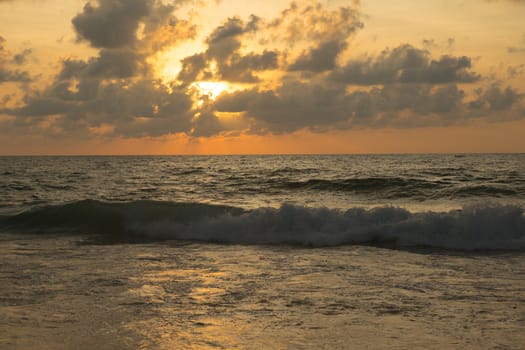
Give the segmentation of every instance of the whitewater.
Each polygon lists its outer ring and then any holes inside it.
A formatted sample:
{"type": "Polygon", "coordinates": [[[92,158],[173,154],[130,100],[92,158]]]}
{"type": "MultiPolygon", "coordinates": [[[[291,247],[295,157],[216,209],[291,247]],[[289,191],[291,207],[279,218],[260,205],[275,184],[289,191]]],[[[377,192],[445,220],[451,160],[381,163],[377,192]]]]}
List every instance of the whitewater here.
{"type": "Polygon", "coordinates": [[[525,344],[525,202],[525,154],[485,154],[431,155],[333,155],[120,157],[0,157],[0,349],[49,349],[98,348],[102,349],[241,348],[341,349],[352,348],[519,348],[525,344]]]}

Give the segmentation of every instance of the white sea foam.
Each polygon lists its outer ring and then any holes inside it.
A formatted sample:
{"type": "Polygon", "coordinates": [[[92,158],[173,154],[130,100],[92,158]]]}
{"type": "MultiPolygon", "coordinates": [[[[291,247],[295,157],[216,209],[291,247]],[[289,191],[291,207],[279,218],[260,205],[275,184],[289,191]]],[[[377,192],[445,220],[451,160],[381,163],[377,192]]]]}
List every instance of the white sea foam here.
{"type": "Polygon", "coordinates": [[[381,207],[368,210],[357,208],[342,211],[324,208],[308,208],[286,204],[278,208],[261,208],[238,215],[227,213],[215,216],[197,215],[195,220],[183,223],[167,218],[153,222],[146,222],[136,217],[127,219],[127,229],[134,234],[154,239],[176,239],[249,244],[288,244],[314,246],[329,246],[349,244],[388,244],[399,247],[422,246],[463,250],[499,250],[503,249],[520,250],[525,249],[525,219],[522,208],[515,206],[487,205],[483,206],[468,206],[460,210],[438,213],[434,212],[412,213],[402,208],[390,207],[381,207]]]}
{"type": "Polygon", "coordinates": [[[106,240],[118,241],[188,240],[245,244],[285,244],[311,246],[330,246],[352,244],[388,245],[394,247],[426,246],[447,249],[470,250],[525,250],[525,219],[523,207],[515,205],[486,204],[466,206],[462,209],[443,212],[412,212],[403,208],[387,206],[370,209],[351,208],[346,211],[326,208],[314,208],[285,204],[278,208],[260,208],[248,211],[240,208],[199,203],[136,201],[125,203],[114,203],[87,200],[67,204],[37,208],[17,215],[0,217],[0,230],[15,231],[78,233],[94,234],[106,240]]]}

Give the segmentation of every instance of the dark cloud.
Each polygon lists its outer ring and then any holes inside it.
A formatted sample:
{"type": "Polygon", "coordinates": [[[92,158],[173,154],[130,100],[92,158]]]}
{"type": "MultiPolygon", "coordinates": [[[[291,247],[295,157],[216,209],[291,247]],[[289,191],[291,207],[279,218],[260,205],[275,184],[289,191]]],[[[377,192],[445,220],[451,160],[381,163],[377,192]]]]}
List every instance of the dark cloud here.
{"type": "Polygon", "coordinates": [[[224,126],[213,112],[208,110],[200,112],[193,125],[192,135],[196,137],[205,137],[212,136],[216,135],[225,130],[224,126]]]}
{"type": "Polygon", "coordinates": [[[524,95],[517,92],[516,90],[509,86],[503,89],[497,84],[493,84],[486,89],[478,89],[477,92],[478,96],[476,100],[472,101],[469,105],[472,109],[485,109],[491,111],[499,111],[506,110],[512,107],[522,99],[524,95]]]}
{"type": "Polygon", "coordinates": [[[2,66],[0,66],[0,83],[7,82],[19,82],[26,83],[31,82],[31,78],[28,72],[24,71],[16,70],[12,70],[2,66]]]}
{"type": "MultiPolygon", "coordinates": [[[[471,57],[450,55],[433,56],[429,51],[407,44],[385,50],[375,57],[343,61],[352,46],[352,36],[363,26],[358,11],[350,6],[334,9],[318,4],[293,3],[275,19],[230,17],[209,33],[204,42],[204,50],[181,59],[182,68],[175,81],[167,85],[156,78],[151,64],[160,52],[182,41],[195,37],[196,29],[191,22],[175,17],[174,12],[180,2],[164,3],[159,0],[99,0],[93,4],[89,4],[72,20],[78,38],[97,49],[97,53],[88,59],[68,58],[63,60],[59,71],[46,88],[35,91],[28,89],[22,102],[2,111],[16,117],[16,123],[44,122],[51,123],[53,132],[82,136],[99,135],[130,137],[153,136],[182,132],[194,137],[241,133],[285,133],[303,129],[321,132],[328,129],[441,126],[462,123],[472,118],[495,118],[517,114],[523,108],[522,95],[514,88],[491,84],[470,94],[463,90],[460,84],[483,83],[481,76],[474,72],[471,57]],[[245,90],[222,93],[216,100],[199,89],[199,81],[228,81],[245,90]],[[223,118],[229,113],[235,113],[236,118],[223,118]]],[[[2,46],[2,68],[7,67],[11,75],[30,53],[22,51],[19,57],[6,53],[2,46]]],[[[424,45],[435,50],[449,50],[454,40],[439,44],[428,38],[424,45]]],[[[519,65],[508,74],[519,75],[519,65]]]]}
{"type": "Polygon", "coordinates": [[[454,84],[433,88],[428,85],[393,85],[348,93],[343,89],[317,84],[307,84],[296,82],[290,82],[273,91],[258,91],[254,89],[221,95],[214,106],[219,112],[244,112],[247,118],[251,118],[260,130],[277,133],[294,131],[304,128],[315,130],[324,130],[328,128],[350,128],[358,126],[376,127],[397,126],[443,125],[458,122],[455,113],[463,111],[465,93],[454,84]],[[403,111],[418,116],[407,120],[403,118],[403,111]]]}
{"type": "Polygon", "coordinates": [[[480,80],[480,75],[470,71],[471,65],[471,58],[464,56],[457,57],[445,55],[436,60],[430,58],[429,52],[406,44],[390,50],[385,50],[376,58],[370,58],[363,60],[353,60],[332,73],[332,80],[348,84],[363,85],[389,84],[396,83],[421,83],[436,84],[459,83],[471,83],[480,80]]]}
{"type": "Polygon", "coordinates": [[[12,55],[6,47],[6,39],[0,36],[0,84],[6,82],[16,82],[27,83],[31,81],[31,77],[27,71],[21,70],[12,66],[13,63],[18,66],[23,64],[27,56],[31,53],[31,49],[27,49],[18,54],[12,55]]]}
{"type": "Polygon", "coordinates": [[[255,89],[221,96],[217,101],[216,108],[223,112],[245,112],[248,118],[253,118],[256,126],[262,130],[269,130],[276,133],[289,132],[306,127],[312,127],[336,122],[342,119],[345,113],[343,96],[340,91],[334,90],[321,86],[296,82],[286,84],[274,91],[264,91],[260,92],[255,89]]]}
{"type": "Polygon", "coordinates": [[[187,57],[182,60],[182,69],[178,77],[179,80],[187,83],[197,79],[223,80],[241,83],[254,83],[258,82],[257,72],[279,68],[279,64],[286,61],[286,53],[276,49],[270,49],[271,43],[277,43],[295,46],[307,46],[303,53],[287,68],[291,71],[302,71],[319,72],[329,70],[335,67],[337,57],[347,47],[350,36],[357,30],[363,27],[359,19],[358,12],[350,7],[343,7],[333,10],[327,8],[320,4],[303,4],[293,3],[277,18],[269,22],[252,15],[247,22],[238,17],[229,18],[220,26],[213,30],[206,40],[207,48],[205,52],[187,57]],[[244,43],[253,40],[254,36],[259,36],[259,41],[266,43],[264,52],[256,52],[243,50],[244,43]],[[304,30],[304,28],[314,28],[311,30],[304,30]],[[216,70],[212,69],[215,64],[216,70]]]}
{"type": "Polygon", "coordinates": [[[56,78],[60,81],[72,79],[80,79],[97,78],[102,80],[106,79],[121,78],[131,78],[137,76],[146,76],[150,73],[151,68],[146,62],[147,55],[132,50],[124,49],[103,49],[99,51],[98,56],[92,57],[87,60],[70,59],[70,58],[63,60],[61,69],[56,78]]]}
{"type": "Polygon", "coordinates": [[[204,53],[200,53],[190,56],[188,56],[181,60],[182,68],[178,75],[178,79],[181,81],[190,83],[194,81],[199,79],[203,79],[201,73],[206,69],[208,64],[204,53]]]}
{"type": "Polygon", "coordinates": [[[206,52],[206,56],[217,60],[220,62],[226,61],[229,56],[238,51],[241,47],[241,36],[245,33],[256,30],[257,17],[252,17],[250,21],[246,23],[236,16],[228,19],[225,23],[214,30],[210,35],[206,41],[208,48],[206,52]]]}
{"type": "Polygon", "coordinates": [[[91,46],[99,48],[118,48],[134,45],[137,39],[136,34],[141,21],[151,10],[153,4],[153,0],[100,0],[94,5],[90,2],[86,3],[82,12],[72,19],[72,23],[77,33],[79,40],[86,40],[91,46]]]}
{"type": "Polygon", "coordinates": [[[25,49],[19,53],[14,55],[13,58],[13,62],[17,65],[21,65],[25,63],[27,59],[27,57],[31,55],[32,53],[32,49],[25,49]]]}
{"type": "Polygon", "coordinates": [[[290,7],[283,11],[280,17],[270,23],[270,27],[284,33],[285,42],[293,46],[308,46],[287,68],[291,71],[298,71],[321,72],[333,69],[336,65],[337,58],[348,46],[348,41],[355,32],[363,27],[359,14],[353,7],[341,7],[332,11],[319,4],[302,6],[293,2],[290,7]],[[305,31],[304,28],[313,28],[305,31]]]}
{"type": "Polygon", "coordinates": [[[507,74],[510,79],[516,78],[522,75],[525,71],[525,64],[519,64],[521,65],[512,66],[508,66],[507,69],[507,74]]]}
{"type": "Polygon", "coordinates": [[[231,55],[227,63],[221,62],[219,65],[219,72],[222,80],[247,83],[257,83],[259,80],[252,72],[274,69],[278,67],[278,53],[274,51],[265,51],[260,54],[250,53],[245,55],[235,54],[231,55]]]}
{"type": "Polygon", "coordinates": [[[167,86],[154,78],[149,58],[165,48],[195,36],[195,28],[190,22],[177,19],[173,13],[175,5],[167,5],[155,0],[100,0],[93,4],[88,3],[82,12],[72,20],[79,39],[86,41],[92,46],[100,49],[96,55],[87,59],[68,58],[62,61],[61,69],[47,88],[39,91],[28,90],[21,107],[4,109],[5,113],[17,116],[18,120],[45,119],[53,116],[53,130],[60,130],[64,133],[78,134],[101,133],[126,137],[145,136],[156,136],[174,132],[191,132],[194,114],[192,97],[186,90],[175,85],[167,86]]]}
{"type": "Polygon", "coordinates": [[[287,68],[291,71],[302,70],[316,72],[331,70],[335,67],[337,57],[342,50],[346,47],[346,43],[337,41],[327,41],[329,42],[324,42],[304,53],[291,65],[287,68]]]}
{"type": "Polygon", "coordinates": [[[89,76],[105,78],[127,78],[139,75],[146,75],[149,67],[145,62],[146,56],[131,50],[107,49],[100,50],[100,52],[98,57],[90,59],[86,67],[86,74],[89,76]]]}
{"type": "Polygon", "coordinates": [[[525,34],[524,34],[521,39],[521,41],[517,46],[507,47],[507,52],[512,54],[516,54],[525,53],[525,34]]]}
{"type": "Polygon", "coordinates": [[[525,47],[508,47],[507,50],[507,52],[512,54],[517,53],[525,53],[525,47]]]}
{"type": "Polygon", "coordinates": [[[279,17],[269,22],[267,29],[271,31],[273,28],[274,32],[273,40],[284,40],[288,45],[296,46],[305,43],[315,46],[323,42],[337,41],[342,42],[348,39],[350,35],[363,27],[360,17],[359,11],[353,6],[340,7],[333,10],[326,7],[319,3],[313,4],[309,2],[304,3],[296,2],[292,2],[288,8],[283,11],[279,17]]]}
{"type": "Polygon", "coordinates": [[[10,114],[21,117],[42,117],[52,115],[61,115],[55,126],[67,132],[76,132],[108,124],[114,126],[111,135],[131,137],[136,136],[156,136],[174,132],[189,132],[191,128],[191,121],[193,117],[191,99],[185,92],[175,88],[169,89],[156,81],[142,80],[131,83],[123,81],[109,82],[102,84],[95,80],[91,86],[84,81],[84,86],[76,86],[74,90],[62,83],[57,83],[43,94],[37,94],[26,97],[26,103],[24,107],[8,110],[10,114]]]}
{"type": "Polygon", "coordinates": [[[149,46],[151,50],[159,50],[176,42],[195,37],[195,27],[185,20],[180,20],[172,15],[177,5],[185,1],[177,1],[167,5],[157,0],[98,0],[94,6],[90,1],[84,7],[83,11],[72,19],[73,26],[77,34],[78,40],[87,41],[92,47],[111,49],[149,46]]]}
{"type": "Polygon", "coordinates": [[[232,82],[253,83],[260,81],[253,72],[268,70],[277,68],[279,55],[278,51],[266,50],[260,53],[252,52],[245,53],[241,52],[244,36],[256,32],[260,24],[260,18],[252,15],[247,23],[238,17],[229,18],[225,23],[213,30],[206,40],[207,48],[205,52],[189,56],[181,60],[182,68],[178,76],[179,80],[186,83],[191,83],[197,79],[206,80],[224,80],[232,82]],[[215,64],[215,69],[211,68],[215,64]]]}

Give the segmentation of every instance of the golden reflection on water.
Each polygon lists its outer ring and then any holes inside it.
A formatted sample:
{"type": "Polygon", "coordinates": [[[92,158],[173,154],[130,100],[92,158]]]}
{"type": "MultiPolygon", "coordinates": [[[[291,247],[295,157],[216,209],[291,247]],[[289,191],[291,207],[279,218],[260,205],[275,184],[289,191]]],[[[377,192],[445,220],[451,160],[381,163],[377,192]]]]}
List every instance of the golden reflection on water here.
{"type": "Polygon", "coordinates": [[[235,281],[237,277],[234,271],[220,271],[203,268],[175,268],[159,263],[148,262],[150,271],[134,279],[141,287],[129,289],[125,295],[129,305],[140,305],[145,307],[139,312],[148,312],[153,316],[146,320],[128,323],[126,328],[140,335],[144,340],[141,347],[145,349],[152,347],[164,349],[187,349],[226,348],[235,348],[237,344],[244,343],[240,338],[243,334],[255,332],[251,325],[240,318],[233,319],[223,310],[237,307],[229,298],[228,281],[235,281]],[[161,269],[151,269],[153,263],[156,267],[161,269]]]}

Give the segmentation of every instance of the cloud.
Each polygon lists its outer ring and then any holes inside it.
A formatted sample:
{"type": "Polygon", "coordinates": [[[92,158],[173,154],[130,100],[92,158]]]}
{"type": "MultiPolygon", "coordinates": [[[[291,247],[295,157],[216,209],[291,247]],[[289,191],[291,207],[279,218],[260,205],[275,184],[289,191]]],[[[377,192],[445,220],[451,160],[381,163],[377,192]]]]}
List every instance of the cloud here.
{"type": "Polygon", "coordinates": [[[25,49],[19,53],[14,55],[13,58],[13,62],[17,65],[21,65],[25,63],[27,59],[27,57],[31,55],[32,53],[32,49],[25,49]]]}
{"type": "Polygon", "coordinates": [[[219,63],[219,73],[221,79],[234,82],[255,83],[260,80],[252,73],[255,72],[274,69],[278,67],[278,53],[274,51],[265,51],[259,54],[251,53],[244,55],[235,53],[229,57],[229,63],[219,63]]]}
{"type": "Polygon", "coordinates": [[[31,54],[31,50],[27,49],[18,54],[12,55],[10,51],[5,47],[6,39],[0,36],[0,83],[11,82],[16,82],[27,83],[32,81],[32,79],[28,72],[11,66],[14,64],[18,66],[23,64],[27,56],[31,54]]]}
{"type": "Polygon", "coordinates": [[[208,80],[223,80],[231,82],[252,83],[260,81],[254,73],[277,68],[279,55],[277,51],[269,50],[265,50],[259,53],[255,52],[241,52],[243,41],[246,35],[253,34],[258,30],[260,19],[252,15],[247,23],[238,17],[230,18],[221,25],[213,30],[206,40],[207,48],[205,52],[186,57],[182,61],[182,69],[179,74],[178,79],[183,82],[190,83],[197,79],[208,80]]]}
{"type": "Polygon", "coordinates": [[[464,56],[453,56],[445,55],[437,59],[431,59],[428,51],[416,48],[406,43],[393,49],[384,50],[378,57],[351,61],[339,69],[333,72],[331,76],[334,81],[348,84],[361,85],[369,85],[399,83],[418,83],[437,84],[460,83],[473,83],[480,79],[479,75],[470,71],[471,65],[471,58],[464,56]]]}
{"type": "Polygon", "coordinates": [[[522,75],[525,71],[525,64],[519,64],[521,65],[512,66],[508,66],[507,69],[507,74],[510,79],[516,78],[522,75]]]}
{"type": "Polygon", "coordinates": [[[280,16],[269,22],[266,28],[273,34],[272,40],[283,40],[290,45],[297,46],[303,43],[308,43],[316,45],[322,42],[335,41],[345,41],[354,33],[363,27],[357,6],[346,6],[335,9],[328,8],[320,3],[314,3],[306,1],[304,3],[292,2],[286,9],[281,12],[280,16]]]}
{"type": "Polygon", "coordinates": [[[305,52],[292,64],[287,68],[291,71],[303,70],[315,72],[320,72],[333,69],[335,66],[337,57],[342,50],[346,47],[346,43],[337,41],[326,41],[328,42],[323,42],[316,47],[309,50],[310,51],[305,52]]]}
{"type": "Polygon", "coordinates": [[[192,98],[186,90],[174,85],[166,86],[155,77],[151,60],[159,51],[195,36],[196,29],[190,22],[176,18],[173,13],[176,7],[154,0],[99,0],[95,4],[87,3],[82,12],[72,20],[79,39],[99,49],[97,54],[87,59],[66,58],[62,61],[60,70],[50,84],[43,90],[27,90],[23,105],[2,111],[15,116],[20,120],[46,120],[50,131],[88,136],[91,132],[100,135],[103,129],[105,136],[157,136],[165,134],[191,131],[191,121],[194,115],[192,98]]]}
{"type": "Polygon", "coordinates": [[[453,84],[433,88],[427,85],[415,85],[415,84],[395,86],[390,85],[369,90],[360,90],[348,93],[343,89],[320,84],[293,82],[287,82],[277,89],[261,91],[254,89],[221,95],[214,106],[220,112],[244,112],[246,117],[252,119],[257,130],[264,132],[269,131],[275,133],[290,132],[305,128],[313,130],[324,130],[332,128],[374,127],[397,126],[401,127],[450,124],[459,121],[454,119],[454,113],[463,113],[465,93],[453,84]],[[404,120],[404,112],[408,112],[419,117],[404,120]]]}
{"type": "Polygon", "coordinates": [[[16,70],[12,70],[2,66],[0,66],[0,83],[9,82],[18,82],[27,83],[31,81],[32,80],[28,72],[24,71],[16,70]]]}
{"type": "Polygon", "coordinates": [[[287,10],[283,11],[280,18],[272,22],[271,26],[275,28],[283,27],[286,39],[292,45],[300,45],[302,41],[308,43],[308,48],[303,51],[288,68],[291,71],[301,71],[320,72],[330,70],[335,67],[337,58],[348,46],[348,42],[354,33],[363,27],[358,11],[351,7],[341,7],[335,10],[329,10],[318,4],[301,7],[294,2],[287,10]],[[304,28],[313,28],[305,32],[304,28]]]}
{"type": "MultiPolygon", "coordinates": [[[[44,125],[42,132],[90,137],[94,136],[155,137],[177,132],[196,137],[205,137],[222,134],[257,133],[288,133],[303,129],[319,132],[336,129],[396,127],[400,128],[453,125],[467,122],[472,119],[524,118],[523,95],[517,89],[492,83],[475,72],[472,58],[460,55],[432,55],[428,50],[408,44],[386,49],[375,56],[349,59],[355,33],[363,27],[359,11],[351,6],[336,8],[310,2],[292,3],[275,18],[266,19],[253,15],[246,18],[230,17],[204,35],[203,49],[181,59],[181,69],[176,79],[168,83],[159,80],[153,63],[159,53],[185,40],[194,40],[198,31],[191,21],[175,17],[178,2],[168,4],[155,0],[100,0],[86,6],[73,20],[78,39],[98,50],[93,56],[85,59],[70,57],[62,60],[59,71],[45,89],[27,91],[23,101],[1,112],[14,116],[18,124],[44,125]],[[235,82],[215,100],[198,89],[196,82],[235,82]]],[[[423,46],[447,52],[453,42],[438,44],[428,38],[423,46]]],[[[4,55],[5,68],[16,69],[17,59],[12,55],[4,55]]],[[[30,53],[22,51],[18,60],[21,64],[30,53]]],[[[519,72],[518,67],[508,73],[516,76],[519,72]]]]}
{"type": "Polygon", "coordinates": [[[510,108],[523,98],[524,94],[519,94],[516,90],[509,86],[503,89],[497,84],[491,84],[490,86],[484,89],[478,89],[477,94],[478,96],[476,100],[472,101],[469,105],[472,109],[483,109],[491,111],[502,111],[510,108]]]}
{"type": "Polygon", "coordinates": [[[83,11],[71,20],[79,41],[87,41],[92,47],[109,49],[134,47],[146,44],[153,45],[153,49],[158,50],[179,40],[193,38],[195,34],[195,28],[186,21],[176,19],[172,14],[176,7],[181,1],[166,5],[157,0],[98,0],[94,6],[90,1],[84,6],[83,11]],[[138,30],[142,28],[142,33],[138,30]]]}
{"type": "Polygon", "coordinates": [[[347,48],[351,35],[364,26],[359,19],[358,11],[350,6],[330,9],[318,3],[305,2],[301,4],[293,2],[276,18],[268,21],[252,14],[247,22],[238,17],[229,18],[220,26],[214,29],[206,40],[207,48],[205,52],[182,59],[183,67],[179,77],[182,82],[197,78],[223,80],[242,83],[253,83],[260,82],[256,72],[281,68],[291,71],[301,71],[320,72],[333,69],[339,54],[347,48]],[[246,43],[253,41],[255,37],[266,46],[262,52],[250,51],[246,49],[246,43]],[[296,57],[283,50],[283,46],[290,46],[302,49],[302,53],[296,57]],[[292,63],[287,63],[287,57],[291,57],[292,63]],[[213,65],[217,66],[214,73],[213,65]],[[283,67],[278,66],[283,62],[283,67]]]}
{"type": "Polygon", "coordinates": [[[517,53],[525,53],[525,47],[508,47],[507,50],[507,52],[512,54],[517,53]]]}
{"type": "Polygon", "coordinates": [[[127,78],[139,75],[147,75],[150,68],[148,64],[145,61],[147,56],[141,53],[130,50],[122,50],[116,49],[110,50],[104,49],[100,51],[98,56],[89,60],[86,65],[85,70],[85,74],[90,77],[111,78],[127,78]]]}
{"type": "Polygon", "coordinates": [[[59,129],[63,132],[78,132],[108,124],[114,126],[110,135],[131,137],[138,136],[155,136],[179,132],[187,132],[191,129],[192,109],[192,102],[189,96],[183,91],[176,89],[169,89],[158,82],[154,81],[141,80],[133,83],[125,82],[112,82],[100,83],[95,80],[90,84],[83,81],[83,86],[76,86],[76,91],[72,91],[63,84],[57,83],[43,94],[37,94],[26,97],[26,104],[22,107],[10,110],[11,114],[20,117],[44,117],[52,115],[59,115],[54,124],[55,129],[59,129]]]}
{"type": "Polygon", "coordinates": [[[516,54],[525,53],[525,33],[522,37],[521,42],[518,46],[507,47],[507,52],[511,54],[516,54]]]}
{"type": "Polygon", "coordinates": [[[136,35],[141,21],[151,10],[154,1],[132,0],[100,0],[95,6],[89,1],[84,7],[83,12],[73,18],[72,23],[77,34],[79,40],[85,40],[92,46],[98,48],[118,48],[134,45],[137,39],[136,35]]]}

